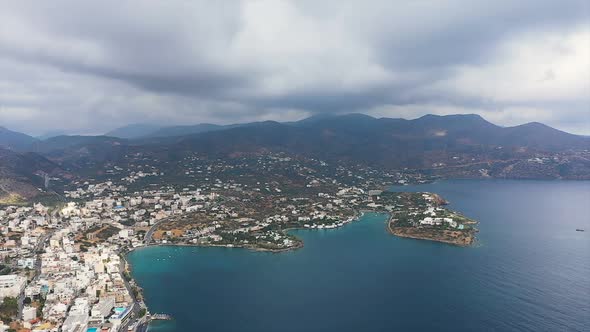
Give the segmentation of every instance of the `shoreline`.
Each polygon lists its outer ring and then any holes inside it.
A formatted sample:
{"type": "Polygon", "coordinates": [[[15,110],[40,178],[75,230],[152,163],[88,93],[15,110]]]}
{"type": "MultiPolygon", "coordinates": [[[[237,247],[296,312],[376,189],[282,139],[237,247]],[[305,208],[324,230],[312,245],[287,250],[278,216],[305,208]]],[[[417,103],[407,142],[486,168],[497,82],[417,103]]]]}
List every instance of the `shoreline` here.
{"type": "MultiPolygon", "coordinates": [[[[137,250],[152,247],[200,247],[205,248],[210,247],[214,248],[241,249],[245,249],[254,252],[266,252],[276,254],[302,249],[305,245],[303,240],[297,238],[297,244],[287,248],[275,249],[259,247],[252,245],[214,244],[180,243],[152,243],[137,247],[131,248],[121,253],[126,263],[129,275],[138,289],[142,302],[148,313],[150,313],[147,305],[144,300],[144,290],[133,276],[132,269],[132,265],[127,259],[128,255],[137,250]]],[[[476,242],[476,237],[470,233],[471,241],[465,244],[447,240],[430,237],[400,233],[395,231],[392,226],[394,216],[391,212],[367,209],[359,209],[351,220],[339,227],[322,230],[336,230],[354,222],[358,222],[365,214],[370,213],[381,214],[386,216],[386,229],[389,234],[402,238],[409,238],[419,240],[424,240],[447,244],[459,247],[472,247],[476,242]]],[[[321,230],[317,228],[295,227],[290,227],[280,230],[284,234],[292,231],[307,230],[321,230]]],[[[449,203],[438,195],[434,194],[440,199],[442,204],[445,205],[449,203]]],[[[147,324],[145,331],[149,331],[150,319],[141,324],[147,324]]],[[[474,220],[468,224],[477,224],[478,222],[474,220]]],[[[477,229],[472,232],[476,233],[477,229]]]]}
{"type": "MultiPolygon", "coordinates": [[[[304,247],[304,241],[299,240],[297,245],[288,248],[276,249],[257,247],[250,245],[217,244],[207,244],[185,243],[153,243],[131,248],[121,253],[126,256],[130,253],[139,249],[159,246],[182,247],[200,247],[205,248],[209,247],[226,248],[231,249],[235,248],[240,249],[245,249],[257,252],[265,252],[278,253],[296,250],[304,247]]],[[[373,213],[389,215],[389,213],[364,209],[358,211],[357,215],[353,217],[351,222],[348,222],[341,226],[334,228],[325,228],[321,229],[301,227],[290,227],[281,229],[281,232],[285,234],[291,231],[308,230],[336,230],[350,224],[358,221],[367,213],[373,213]]]]}
{"type": "MultiPolygon", "coordinates": [[[[252,246],[245,246],[210,244],[173,243],[152,243],[128,249],[119,253],[119,254],[125,263],[126,271],[133,282],[136,286],[139,294],[142,300],[143,306],[146,310],[146,315],[151,314],[148,306],[145,302],[144,290],[133,276],[133,269],[132,265],[127,258],[129,254],[135,251],[152,247],[200,247],[205,248],[209,247],[233,249],[244,249],[255,252],[267,252],[275,254],[298,250],[304,247],[304,241],[299,239],[296,246],[280,249],[259,248],[252,246]]],[[[359,210],[356,216],[349,222],[340,227],[329,229],[321,229],[324,230],[336,230],[347,225],[348,224],[359,221],[366,213],[383,213],[369,210],[359,210]]],[[[290,231],[305,230],[312,230],[313,229],[303,227],[290,227],[281,230],[282,233],[286,233],[290,231]]],[[[145,325],[145,331],[149,331],[149,327],[151,319],[141,322],[140,325],[145,325]]]]}
{"type": "MultiPolygon", "coordinates": [[[[389,219],[388,217],[386,228],[389,234],[402,238],[406,238],[431,241],[441,243],[449,244],[454,246],[463,247],[471,247],[475,245],[477,241],[477,237],[473,234],[479,231],[475,229],[469,233],[469,243],[465,243],[433,237],[422,236],[417,234],[413,234],[401,233],[392,228],[393,220],[393,215],[390,215],[389,219]]],[[[472,220],[472,221],[465,223],[468,224],[477,224],[477,221],[472,220]]],[[[403,227],[406,228],[410,229],[407,227],[403,227]]]]}

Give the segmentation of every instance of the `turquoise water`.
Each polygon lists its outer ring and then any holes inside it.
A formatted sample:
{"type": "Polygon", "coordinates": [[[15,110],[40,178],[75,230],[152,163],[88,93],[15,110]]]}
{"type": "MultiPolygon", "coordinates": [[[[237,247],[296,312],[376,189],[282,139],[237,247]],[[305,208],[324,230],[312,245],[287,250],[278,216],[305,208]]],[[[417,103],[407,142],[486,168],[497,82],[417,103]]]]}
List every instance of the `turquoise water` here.
{"type": "Polygon", "coordinates": [[[89,328],[88,327],[87,332],[96,332],[99,330],[96,328],[89,328]]]}
{"type": "Polygon", "coordinates": [[[393,237],[385,232],[385,215],[367,214],[359,221],[336,230],[304,230],[293,232],[305,240],[305,248],[296,251],[278,254],[252,252],[240,249],[177,247],[153,247],[135,251],[129,255],[134,275],[145,290],[147,303],[152,312],[170,313],[176,321],[157,323],[150,331],[453,331],[590,331],[590,182],[542,181],[446,181],[427,185],[402,188],[408,190],[437,192],[452,202],[450,207],[481,221],[478,245],[470,249],[431,242],[393,237]],[[576,232],[575,228],[585,228],[587,232],[576,232]]]}

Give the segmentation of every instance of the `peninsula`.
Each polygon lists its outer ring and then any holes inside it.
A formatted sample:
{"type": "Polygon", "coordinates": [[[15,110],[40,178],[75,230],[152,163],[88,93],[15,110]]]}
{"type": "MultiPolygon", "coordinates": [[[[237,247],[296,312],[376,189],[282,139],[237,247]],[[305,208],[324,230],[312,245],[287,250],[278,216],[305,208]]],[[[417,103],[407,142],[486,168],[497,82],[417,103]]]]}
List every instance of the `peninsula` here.
{"type": "Polygon", "coordinates": [[[102,173],[66,184],[63,194],[52,195],[58,202],[35,203],[31,206],[12,204],[0,206],[0,229],[4,235],[1,244],[3,250],[5,282],[10,286],[2,294],[15,309],[5,313],[3,320],[16,330],[31,328],[44,330],[62,327],[63,331],[93,330],[110,331],[142,330],[152,320],[168,316],[150,313],[144,302],[141,289],[134,279],[126,260],[126,254],[134,249],[154,245],[179,245],[237,247],[260,251],[279,252],[301,248],[305,243],[288,231],[292,229],[334,229],[355,221],[365,212],[379,212],[391,215],[387,228],[395,235],[436,241],[463,246],[473,243],[475,230],[471,220],[444,208],[445,200],[435,194],[382,191],[394,184],[421,183],[432,181],[431,177],[409,171],[391,171],[359,165],[338,163],[280,153],[216,159],[194,153],[184,157],[172,166],[162,160],[136,152],[127,156],[123,163],[111,164],[102,173]]]}
{"type": "Polygon", "coordinates": [[[474,243],[477,230],[473,225],[477,222],[444,207],[447,203],[441,196],[431,193],[395,192],[350,187],[341,189],[334,193],[326,192],[319,193],[317,197],[284,197],[275,202],[275,215],[260,216],[261,210],[240,207],[241,217],[225,221],[220,218],[218,205],[212,209],[217,213],[196,212],[170,218],[153,226],[147,234],[144,244],[181,245],[239,247],[259,251],[279,252],[301,248],[304,244],[300,239],[287,232],[293,229],[334,229],[345,225],[358,219],[363,212],[376,212],[389,214],[387,229],[391,234],[402,237],[435,241],[461,246],[467,246],[474,243]]]}
{"type": "Polygon", "coordinates": [[[390,233],[397,236],[402,237],[435,241],[461,246],[469,246],[475,242],[475,235],[478,231],[473,225],[478,223],[477,222],[447,208],[442,205],[448,204],[441,197],[435,194],[427,193],[387,193],[384,197],[393,208],[391,216],[388,221],[387,228],[390,233]]]}

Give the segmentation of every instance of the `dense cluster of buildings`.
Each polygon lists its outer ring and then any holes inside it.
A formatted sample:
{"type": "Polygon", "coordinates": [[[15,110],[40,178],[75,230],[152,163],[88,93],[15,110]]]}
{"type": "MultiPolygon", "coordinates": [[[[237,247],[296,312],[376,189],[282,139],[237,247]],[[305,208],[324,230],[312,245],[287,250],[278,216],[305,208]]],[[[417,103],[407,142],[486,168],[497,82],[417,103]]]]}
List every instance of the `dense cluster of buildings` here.
{"type": "Polygon", "coordinates": [[[0,207],[0,257],[5,264],[0,264],[0,299],[13,298],[18,304],[18,313],[5,323],[14,328],[42,332],[79,332],[94,331],[111,332],[124,330],[138,319],[141,306],[133,280],[129,281],[123,254],[128,251],[148,244],[178,243],[204,245],[236,246],[268,250],[286,250],[299,247],[301,242],[283,230],[290,228],[337,228],[353,220],[362,209],[372,204],[369,188],[375,185],[373,170],[352,171],[341,165],[330,167],[322,161],[312,160],[301,161],[282,156],[267,155],[252,159],[236,160],[203,160],[194,156],[185,158],[174,173],[183,178],[171,186],[172,179],[142,158],[136,165],[107,166],[105,179],[80,181],[64,193],[64,202],[50,208],[43,205],[0,207]]]}
{"type": "Polygon", "coordinates": [[[13,298],[18,301],[18,313],[14,323],[19,323],[16,327],[35,331],[44,331],[85,332],[90,328],[96,328],[102,331],[118,331],[130,317],[135,303],[130,286],[124,278],[125,265],[121,260],[120,254],[121,244],[114,239],[120,235],[114,235],[112,241],[101,241],[90,247],[82,247],[76,239],[80,234],[97,225],[116,222],[112,220],[106,221],[100,218],[100,214],[105,211],[85,207],[80,209],[75,203],[70,203],[61,209],[56,209],[50,215],[47,208],[39,204],[32,207],[8,207],[0,210],[0,227],[4,236],[1,246],[6,270],[19,273],[0,275],[0,299],[13,298]]]}

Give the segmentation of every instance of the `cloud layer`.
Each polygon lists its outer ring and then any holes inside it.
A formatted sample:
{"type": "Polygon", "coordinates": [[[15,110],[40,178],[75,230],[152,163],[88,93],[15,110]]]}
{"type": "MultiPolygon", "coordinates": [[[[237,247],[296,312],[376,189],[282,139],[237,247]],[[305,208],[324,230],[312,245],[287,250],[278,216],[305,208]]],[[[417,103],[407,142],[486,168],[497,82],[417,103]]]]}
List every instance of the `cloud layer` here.
{"type": "Polygon", "coordinates": [[[361,112],[379,116],[415,118],[424,114],[477,113],[503,126],[538,121],[572,132],[590,134],[590,5],[583,0],[459,1],[310,1],[263,0],[223,1],[105,1],[95,2],[65,1],[23,1],[2,3],[0,22],[0,125],[36,134],[58,129],[82,133],[100,133],[124,124],[142,122],[169,124],[208,122],[227,123],[270,119],[288,121],[323,112],[361,112]]]}

